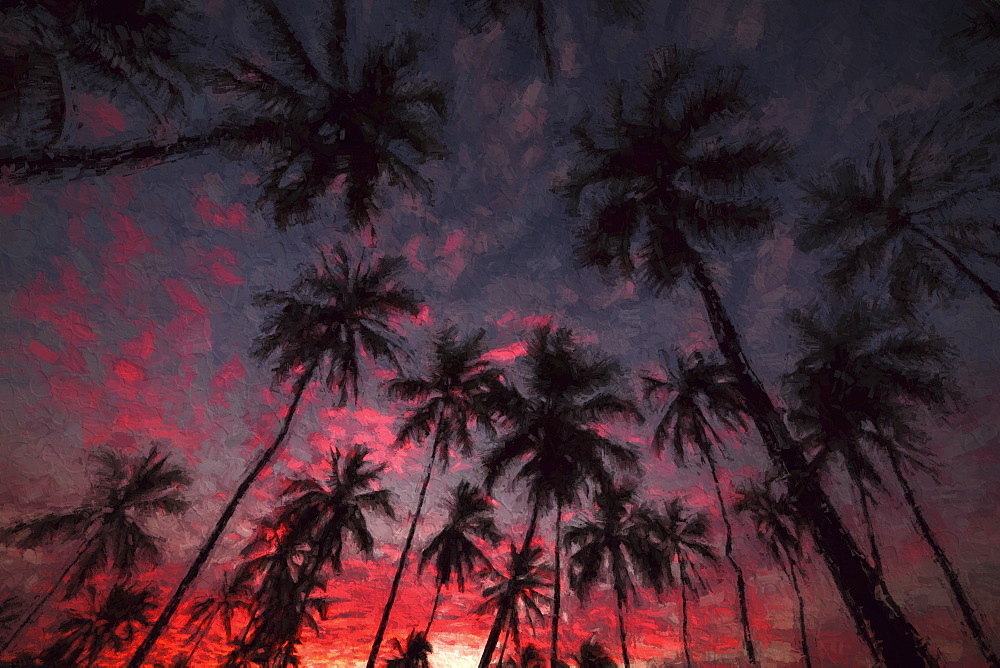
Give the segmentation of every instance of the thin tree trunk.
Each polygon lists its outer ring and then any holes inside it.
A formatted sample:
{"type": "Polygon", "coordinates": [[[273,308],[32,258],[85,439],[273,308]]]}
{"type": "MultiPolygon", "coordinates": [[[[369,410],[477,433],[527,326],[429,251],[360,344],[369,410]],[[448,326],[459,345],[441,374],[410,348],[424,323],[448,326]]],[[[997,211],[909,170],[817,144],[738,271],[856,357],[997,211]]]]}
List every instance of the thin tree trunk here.
{"type": "Polygon", "coordinates": [[[915,233],[948,259],[961,275],[974,284],[992,303],[994,309],[1000,312],[1000,291],[994,288],[986,281],[965,264],[961,257],[942,243],[932,235],[926,233],[916,228],[915,233]]]}
{"type": "Polygon", "coordinates": [[[443,582],[438,582],[437,588],[428,623],[425,630],[425,638],[429,636],[430,629],[434,621],[439,604],[443,587],[443,582]]]}
{"type": "Polygon", "coordinates": [[[499,655],[500,657],[499,664],[499,668],[503,668],[505,653],[507,645],[510,635],[510,630],[509,625],[504,634],[503,640],[501,643],[499,655]]]}
{"type": "Polygon", "coordinates": [[[193,562],[164,609],[142,643],[133,655],[128,665],[129,668],[139,668],[171,620],[187,590],[197,577],[209,558],[240,503],[260,474],[271,462],[288,435],[291,423],[303,396],[305,390],[317,370],[318,362],[312,362],[296,383],[293,398],[279,432],[271,446],[262,454],[258,462],[243,479],[193,562]]]}
{"type": "Polygon", "coordinates": [[[553,610],[551,632],[551,646],[550,661],[553,668],[557,665],[558,657],[558,636],[561,596],[561,575],[560,564],[561,548],[560,541],[561,537],[562,505],[561,501],[557,500],[556,517],[555,547],[553,601],[553,610]]]}
{"type": "MultiPolygon", "coordinates": [[[[506,603],[501,603],[483,651],[478,668],[488,668],[492,659],[503,625],[509,612],[506,603]]],[[[535,534],[540,507],[536,500],[528,529],[525,535],[519,554],[525,554],[535,534]]]]}
{"type": "Polygon", "coordinates": [[[549,36],[549,30],[548,21],[545,12],[545,1],[539,0],[534,3],[534,21],[536,33],[539,41],[539,47],[545,69],[550,83],[555,81],[556,74],[556,67],[549,36]]]}
{"type": "Polygon", "coordinates": [[[59,577],[49,589],[28,613],[19,625],[0,647],[0,654],[6,651],[20,634],[32,621],[55,592],[63,583],[67,576],[80,560],[100,534],[100,529],[97,529],[93,535],[83,544],[75,556],[63,570],[59,577]]]}
{"type": "Polygon", "coordinates": [[[884,571],[880,551],[878,546],[873,522],[870,511],[869,495],[862,485],[859,481],[856,485],[859,495],[864,521],[866,525],[867,535],[869,543],[873,567],[878,578],[884,583],[884,571]]]}
{"type": "Polygon", "coordinates": [[[418,502],[403,548],[391,586],[390,591],[370,652],[367,663],[367,668],[374,668],[388,623],[415,534],[420,517],[439,448],[441,443],[443,414],[438,419],[431,453],[422,482],[418,498],[418,502]]]}
{"type": "Polygon", "coordinates": [[[763,385],[750,366],[735,328],[700,257],[689,265],[692,279],[702,298],[719,349],[736,376],[739,391],[746,401],[746,409],[758,430],[769,456],[788,476],[794,492],[794,502],[799,519],[804,521],[838,588],[848,610],[858,626],[869,629],[880,657],[888,668],[913,668],[937,665],[924,641],[892,598],[884,593],[872,568],[843,524],[817,479],[808,474],[809,468],[803,452],[791,436],[763,385]]]}
{"type": "Polygon", "coordinates": [[[947,581],[965,621],[980,651],[990,666],[995,667],[1000,666],[1000,660],[992,647],[972,605],[967,596],[958,578],[958,574],[944,550],[938,542],[917,501],[912,487],[902,470],[898,456],[890,451],[889,456],[893,469],[922,536],[931,548],[935,559],[945,575],[947,581]]]}
{"type": "Polygon", "coordinates": [[[684,582],[684,565],[682,560],[679,565],[680,575],[680,583],[682,607],[682,641],[687,668],[691,668],[692,664],[688,631],[687,596],[687,588],[684,582]]]}
{"type": "Polygon", "coordinates": [[[726,506],[722,493],[715,460],[710,451],[702,450],[706,453],[706,459],[710,469],[714,483],[725,531],[725,540],[724,553],[735,573],[741,623],[743,628],[743,644],[750,664],[757,664],[755,649],[751,634],[746,592],[746,585],[742,569],[733,555],[732,545],[733,541],[732,530],[726,506]]]}
{"type": "Polygon", "coordinates": [[[617,596],[617,607],[620,639],[624,668],[631,668],[630,660],[628,655],[626,639],[626,632],[624,608],[625,602],[625,597],[619,592],[617,596]]]}
{"type": "Polygon", "coordinates": [[[798,567],[797,563],[789,554],[788,558],[789,564],[789,574],[792,585],[797,598],[798,610],[798,617],[800,636],[801,650],[803,657],[805,668],[811,668],[812,666],[808,645],[804,609],[804,599],[801,592],[796,572],[798,567]]]}
{"type": "Polygon", "coordinates": [[[212,622],[214,619],[215,615],[214,613],[206,617],[201,626],[196,637],[192,648],[185,661],[185,666],[189,666],[193,660],[209,630],[212,622]]]}

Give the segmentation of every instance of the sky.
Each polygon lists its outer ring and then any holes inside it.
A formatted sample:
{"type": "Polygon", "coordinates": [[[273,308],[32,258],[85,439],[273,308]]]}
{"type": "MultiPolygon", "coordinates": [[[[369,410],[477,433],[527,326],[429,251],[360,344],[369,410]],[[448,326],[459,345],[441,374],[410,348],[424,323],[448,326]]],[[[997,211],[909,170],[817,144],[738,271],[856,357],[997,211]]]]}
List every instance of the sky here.
{"type": "MultiPolygon", "coordinates": [[[[642,24],[607,23],[589,3],[554,1],[558,77],[549,83],[522,25],[472,35],[461,27],[447,2],[433,0],[422,17],[390,0],[350,1],[348,61],[357,60],[365,45],[410,28],[434,37],[420,71],[451,85],[450,114],[443,133],[451,155],[422,170],[433,183],[433,198],[393,192],[376,221],[378,251],[410,260],[404,280],[427,300],[420,317],[400,325],[418,352],[436,329],[452,323],[465,333],[485,329],[492,359],[517,371],[523,333],[542,322],[572,328],[580,340],[617,357],[632,373],[631,390],[640,390],[636,372],[652,370],[661,349],[691,350],[712,344],[706,316],[689,289],[662,299],[631,283],[610,284],[573,262],[574,221],[551,189],[571,165],[568,128],[602,100],[609,80],[635,78],[645,53],[669,43],[704,51],[707,62],[743,64],[759,88],[761,126],[786,129],[796,148],[794,174],[811,174],[838,158],[862,155],[880,123],[892,115],[948,102],[967,82],[968,72],[944,53],[941,36],[957,19],[957,5],[942,1],[825,3],[784,0],[654,0],[642,24]]],[[[316,250],[344,240],[358,248],[377,239],[345,231],[334,187],[311,223],[279,231],[268,213],[257,208],[259,165],[210,152],[146,170],[22,185],[0,184],[0,524],[73,504],[82,499],[95,465],[87,456],[102,444],[137,453],[154,440],[169,444],[172,457],[192,469],[191,508],[182,518],[154,517],[148,527],[163,539],[163,565],[143,578],[170,593],[256,452],[272,441],[289,397],[248,354],[264,315],[250,300],[260,290],[286,288],[316,250]]],[[[400,521],[371,520],[378,544],[372,559],[353,552],[326,593],[336,601],[318,639],[309,634],[301,652],[309,666],[363,666],[406,530],[427,449],[390,447],[404,405],[390,403],[378,389],[391,373],[371,367],[360,404],[343,408],[318,387],[310,388],[286,446],[237,513],[197,587],[211,587],[272,507],[286,477],[320,473],[328,449],[364,441],[388,467],[382,484],[396,495],[400,521]]],[[[1000,353],[996,313],[980,295],[963,293],[927,316],[958,348],[964,410],[926,425],[941,466],[938,478],[917,477],[918,497],[997,642],[1000,582],[994,537],[998,516],[1000,353]]],[[[754,366],[770,390],[795,360],[794,338],[784,313],[817,298],[819,261],[793,248],[794,226],[802,210],[794,180],[777,190],[785,208],[772,239],[718,250],[711,264],[754,366]]],[[[890,589],[947,665],[978,665],[981,658],[963,629],[943,580],[894,492],[875,511],[890,589]]],[[[737,525],[734,549],[748,576],[749,614],[766,665],[797,665],[799,658],[790,585],[747,527],[737,525]]],[[[822,665],[864,665],[866,653],[819,558],[805,564],[806,619],[815,658],[822,665]]],[[[739,665],[742,660],[733,577],[723,566],[705,573],[709,591],[690,604],[692,650],[699,665],[739,665]]],[[[608,429],[646,452],[642,489],[651,500],[679,495],[712,518],[716,545],[722,546],[719,516],[708,472],[650,455],[651,425],[608,429]]],[[[74,143],[109,144],[151,133],[155,123],[148,112],[122,91],[76,90],[74,143]]],[[[492,620],[474,616],[481,588],[471,583],[464,593],[448,591],[433,632],[433,666],[474,666],[492,620]]],[[[629,613],[632,653],[637,660],[679,662],[681,655],[678,594],[641,592],[629,613]]],[[[0,546],[0,590],[27,596],[44,590],[74,547],[59,545],[26,551],[0,546]]],[[[573,651],[590,636],[616,648],[614,600],[609,587],[599,587],[585,606],[569,595],[564,601],[563,652],[573,651]]],[[[197,57],[209,57],[227,40],[253,50],[257,36],[235,0],[206,2],[197,57]]],[[[412,566],[406,573],[386,638],[425,624],[435,590],[429,573],[418,579],[412,566]]],[[[479,476],[478,459],[456,456],[446,474],[434,478],[416,543],[421,547],[445,519],[445,491],[460,479],[479,476]]],[[[721,478],[726,489],[758,474],[766,462],[756,437],[730,434],[721,478]]],[[[500,488],[496,511],[501,528],[519,540],[529,514],[523,493],[500,488]]],[[[203,127],[219,114],[219,98],[198,94],[172,131],[203,127]]],[[[281,3],[305,43],[316,45],[314,2],[281,3]]],[[[843,482],[830,478],[827,486],[846,520],[860,537],[859,512],[843,482]]],[[[168,661],[185,643],[175,624],[153,656],[168,661]]],[[[42,647],[58,619],[51,607],[25,647],[42,647]]],[[[201,654],[206,665],[226,648],[216,641],[201,654]]],[[[540,539],[551,546],[552,518],[544,518],[540,539]]],[[[537,627],[536,643],[548,647],[547,623],[537,627]]]]}

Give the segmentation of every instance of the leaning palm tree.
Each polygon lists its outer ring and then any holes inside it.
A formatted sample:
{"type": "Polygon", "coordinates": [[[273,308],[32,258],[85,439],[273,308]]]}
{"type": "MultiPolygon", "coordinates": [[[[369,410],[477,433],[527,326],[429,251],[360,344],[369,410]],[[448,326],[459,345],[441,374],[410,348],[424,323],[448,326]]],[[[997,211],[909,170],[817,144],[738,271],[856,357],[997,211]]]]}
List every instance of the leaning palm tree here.
{"type": "Polygon", "coordinates": [[[816,307],[793,313],[804,354],[786,380],[793,401],[789,419],[819,445],[814,460],[819,471],[839,454],[851,468],[862,470],[871,482],[881,488],[883,484],[877,461],[887,459],[921,536],[929,545],[981,654],[993,665],[1000,665],[996,654],[950,559],[936,538],[916,500],[908,472],[933,473],[935,463],[931,453],[921,444],[927,437],[917,424],[917,408],[942,411],[957,397],[949,370],[954,356],[945,338],[901,324],[891,309],[874,302],[854,301],[836,306],[826,313],[816,307]]]}
{"type": "Polygon", "coordinates": [[[858,626],[871,631],[889,665],[906,667],[934,663],[925,643],[891,597],[886,596],[873,568],[862,555],[818,481],[807,478],[808,463],[753,368],[710,270],[709,252],[727,241],[757,239],[770,232],[778,208],[764,187],[785,172],[791,148],[782,133],[761,131],[754,123],[755,103],[740,68],[702,66],[698,54],[669,46],[651,54],[646,75],[636,89],[622,83],[611,87],[607,116],[599,123],[581,122],[574,129],[579,156],[561,190],[568,198],[572,215],[587,215],[579,231],[579,259],[583,265],[601,268],[609,279],[639,276],[658,296],[689,282],[704,305],[721,357],[729,364],[752,421],[774,465],[792,477],[802,478],[807,492],[796,499],[814,541],[858,626]]]}
{"type": "Polygon", "coordinates": [[[350,539],[362,554],[374,554],[375,540],[368,527],[368,516],[374,513],[395,519],[395,513],[391,504],[391,491],[375,488],[388,465],[369,462],[370,451],[365,446],[357,446],[345,453],[335,450],[330,453],[329,471],[324,481],[307,478],[290,481],[283,494],[285,500],[277,511],[273,523],[279,530],[277,568],[270,569],[257,590],[255,612],[241,651],[271,665],[294,665],[302,623],[311,619],[307,606],[319,609],[314,593],[325,590],[327,573],[338,574],[342,571],[343,555],[350,539]]]}
{"type": "Polygon", "coordinates": [[[261,473],[272,461],[288,435],[292,420],[311,381],[325,371],[324,386],[339,395],[339,405],[344,406],[352,397],[357,402],[362,354],[376,361],[384,360],[398,369],[400,356],[404,354],[403,342],[390,326],[390,319],[397,316],[418,314],[420,301],[414,293],[398,282],[406,261],[400,257],[380,257],[367,262],[352,259],[342,245],[338,245],[332,258],[322,255],[320,266],[306,266],[290,291],[269,291],[257,295],[254,300],[259,306],[275,308],[265,323],[252,353],[258,360],[276,357],[273,375],[276,384],[292,379],[292,397],[279,431],[271,445],[261,453],[242,480],[154,626],[131,660],[129,668],[138,668],[168,624],[188,589],[207,561],[240,503],[261,473]]]}
{"type": "Polygon", "coordinates": [[[688,632],[688,619],[687,608],[689,596],[704,589],[705,584],[699,573],[704,562],[714,563],[718,558],[708,538],[709,528],[707,516],[703,513],[691,513],[678,497],[664,503],[663,512],[655,514],[654,544],[665,564],[664,577],[666,582],[677,586],[681,596],[682,638],[686,664],[688,668],[692,665],[688,632]],[[674,576],[674,564],[678,572],[674,576]]]}
{"type": "Polygon", "coordinates": [[[436,592],[424,636],[428,635],[435,618],[443,588],[451,584],[453,577],[459,591],[464,591],[466,575],[479,569],[488,572],[491,568],[491,562],[473,540],[477,538],[488,542],[494,546],[498,545],[502,537],[495,523],[489,499],[481,489],[463,480],[452,490],[449,501],[448,519],[445,525],[429,542],[422,552],[417,572],[421,574],[427,564],[433,562],[435,569],[436,592]]]}
{"type": "Polygon", "coordinates": [[[405,644],[400,642],[398,638],[393,638],[390,643],[396,655],[386,661],[386,668],[430,668],[428,657],[433,651],[432,647],[427,639],[425,633],[420,632],[412,628],[406,639],[405,644]]]}
{"type": "Polygon", "coordinates": [[[129,457],[107,446],[93,453],[99,467],[89,498],[81,505],[68,511],[49,513],[37,518],[19,521],[3,529],[2,539],[24,549],[31,549],[56,540],[80,543],[76,554],[0,647],[0,652],[6,651],[23,630],[32,622],[55,592],[63,587],[66,599],[74,596],[101,571],[109,567],[125,578],[157,563],[160,555],[158,540],[145,529],[141,520],[157,514],[181,515],[188,507],[181,490],[191,482],[189,472],[169,461],[169,455],[160,454],[160,444],[154,442],[145,455],[129,457]]]}
{"type": "Polygon", "coordinates": [[[859,278],[868,276],[880,281],[884,270],[888,294],[901,305],[912,307],[919,298],[930,295],[953,296],[963,283],[973,286],[1000,312],[1000,290],[986,279],[1000,261],[1000,229],[986,206],[998,187],[995,158],[985,149],[968,150],[971,141],[964,124],[941,117],[931,120],[918,115],[899,116],[884,124],[866,159],[842,159],[803,185],[813,210],[801,223],[795,246],[806,251],[829,248],[834,254],[825,280],[842,294],[849,292],[859,278]]]}
{"type": "Polygon", "coordinates": [[[261,30],[264,47],[254,52],[228,54],[229,65],[215,77],[214,89],[229,99],[247,101],[205,133],[185,135],[165,143],[153,139],[110,146],[12,152],[0,146],[0,161],[12,182],[64,175],[100,175],[117,168],[140,169],[217,149],[238,160],[250,153],[261,154],[260,206],[271,206],[279,228],[306,220],[311,209],[336,184],[342,187],[344,208],[351,223],[367,227],[382,204],[385,185],[430,194],[430,182],[419,173],[419,166],[446,153],[440,134],[447,108],[447,87],[422,75],[419,60],[425,43],[413,33],[369,48],[359,63],[344,65],[342,2],[323,3],[334,14],[326,42],[319,50],[302,42],[274,0],[247,0],[245,9],[261,30]],[[261,62],[261,53],[275,53],[275,62],[261,62]]]}
{"type": "Polygon", "coordinates": [[[396,441],[397,445],[420,442],[434,435],[417,502],[368,659],[368,668],[374,668],[422,512],[427,490],[436,462],[444,469],[450,461],[450,448],[455,445],[463,455],[469,456],[474,452],[470,424],[491,432],[493,427],[494,397],[502,387],[500,371],[482,357],[486,351],[483,341],[485,332],[480,330],[476,335],[460,340],[454,326],[439,332],[434,342],[434,357],[427,375],[396,378],[385,387],[391,398],[419,403],[407,415],[400,426],[396,441]]]}
{"type": "Polygon", "coordinates": [[[156,608],[155,593],[152,587],[136,589],[117,582],[99,602],[95,586],[86,585],[88,604],[86,608],[71,610],[68,617],[57,627],[61,637],[43,653],[42,658],[46,665],[77,666],[92,666],[109,646],[116,654],[122,652],[131,642],[138,628],[149,626],[152,622],[149,617],[156,608]]]}
{"type": "Polygon", "coordinates": [[[671,365],[663,352],[663,365],[666,377],[644,376],[646,399],[657,399],[664,412],[654,431],[652,443],[655,452],[659,457],[669,444],[678,465],[685,464],[688,447],[692,447],[711,473],[725,531],[724,555],[735,573],[741,624],[743,628],[743,643],[749,662],[754,665],[757,661],[750,626],[745,581],[742,568],[734,556],[732,529],[718,474],[715,449],[725,445],[714,426],[713,421],[731,430],[745,429],[744,415],[745,409],[743,397],[739,392],[735,377],[727,364],[713,357],[706,358],[702,353],[696,351],[685,360],[675,355],[675,364],[671,365]]]}
{"type": "MultiPolygon", "coordinates": [[[[482,459],[486,489],[490,491],[509,468],[519,467],[512,481],[527,486],[533,513],[521,547],[526,550],[533,540],[541,512],[555,509],[555,569],[550,662],[558,662],[558,631],[561,583],[561,526],[564,509],[575,504],[583,491],[611,486],[613,468],[631,472],[636,470],[638,456],[633,449],[601,434],[599,428],[611,420],[642,420],[635,404],[616,387],[623,373],[615,359],[579,347],[569,329],[544,326],[531,332],[526,349],[525,376],[526,394],[511,387],[505,400],[505,417],[512,427],[482,459]]],[[[490,662],[499,632],[490,634],[481,662],[483,668],[490,662]]]]}
{"type": "Polygon", "coordinates": [[[772,561],[787,575],[793,587],[798,605],[798,616],[801,650],[806,668],[812,668],[811,657],[809,652],[805,622],[805,606],[799,582],[805,576],[800,563],[803,557],[801,527],[793,515],[787,493],[777,494],[772,480],[763,485],[748,480],[737,487],[737,499],[733,507],[736,513],[744,515],[751,519],[758,535],[772,561]]]}
{"type": "MultiPolygon", "coordinates": [[[[484,602],[475,609],[474,614],[496,613],[489,637],[499,637],[500,633],[506,630],[514,640],[515,645],[520,646],[521,615],[533,629],[535,619],[543,617],[540,605],[550,599],[541,590],[552,586],[552,569],[550,565],[541,562],[543,551],[540,547],[530,545],[519,549],[510,542],[506,564],[499,569],[493,569],[486,574],[493,580],[483,591],[484,602]]],[[[479,667],[484,668],[491,663],[485,652],[479,667]]]]}
{"type": "Polygon", "coordinates": [[[597,511],[594,519],[577,522],[567,530],[564,540],[567,549],[575,549],[570,558],[570,583],[581,602],[585,600],[593,586],[605,572],[609,575],[616,597],[622,659],[626,668],[631,666],[627,646],[625,611],[629,596],[635,596],[635,576],[659,592],[663,584],[662,560],[651,548],[654,526],[651,509],[640,506],[636,498],[636,486],[634,481],[599,491],[596,498],[597,511]]]}

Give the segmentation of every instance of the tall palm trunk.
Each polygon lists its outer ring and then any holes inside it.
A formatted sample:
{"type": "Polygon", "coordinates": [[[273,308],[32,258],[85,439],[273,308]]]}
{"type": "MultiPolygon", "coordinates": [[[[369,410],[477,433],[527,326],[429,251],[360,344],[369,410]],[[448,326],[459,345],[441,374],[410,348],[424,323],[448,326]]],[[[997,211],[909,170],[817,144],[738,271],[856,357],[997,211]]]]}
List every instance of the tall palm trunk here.
{"type": "Polygon", "coordinates": [[[868,492],[859,481],[855,483],[857,488],[867,533],[872,563],[876,575],[882,583],[884,580],[884,573],[880,550],[878,546],[874,525],[871,514],[870,502],[871,498],[868,492]]]}
{"type": "Polygon", "coordinates": [[[429,620],[425,630],[425,638],[429,636],[430,629],[434,621],[441,597],[443,587],[443,583],[439,582],[437,585],[436,592],[429,620]]]}
{"type": "Polygon", "coordinates": [[[701,258],[697,258],[689,264],[691,278],[703,301],[719,349],[737,377],[737,386],[746,403],[747,412],[757,428],[770,458],[788,475],[794,486],[796,514],[805,522],[817,548],[826,563],[846,605],[857,626],[867,628],[870,632],[880,657],[888,668],[912,668],[937,665],[924,641],[892,598],[885,593],[874,571],[843,524],[817,479],[808,475],[809,467],[801,449],[791,436],[763,385],[750,366],[739,337],[701,258]]]}
{"type": "Polygon", "coordinates": [[[554,573],[553,604],[551,635],[551,646],[550,661],[553,668],[557,665],[558,657],[558,634],[561,598],[561,574],[560,565],[561,547],[560,543],[561,537],[562,507],[561,501],[557,501],[556,518],[554,573]]]}
{"type": "Polygon", "coordinates": [[[980,651],[990,666],[997,668],[1000,664],[997,654],[991,646],[977,615],[958,578],[958,574],[944,550],[938,542],[917,501],[912,487],[902,470],[898,456],[890,450],[889,456],[894,472],[920,531],[924,539],[931,548],[935,559],[944,574],[965,621],[980,651]]]}
{"type": "Polygon", "coordinates": [[[501,643],[499,654],[500,658],[498,664],[499,668],[504,668],[504,661],[507,644],[510,636],[510,628],[508,627],[505,632],[503,639],[501,643]]]}
{"type": "Polygon", "coordinates": [[[743,644],[750,664],[757,664],[755,648],[752,638],[748,610],[745,579],[742,569],[733,555],[732,544],[732,529],[727,510],[723,497],[714,456],[713,456],[710,449],[703,451],[711,472],[715,487],[725,531],[725,542],[724,549],[725,557],[735,572],[741,623],[743,628],[743,644]]]}
{"type": "Polygon", "coordinates": [[[798,621],[800,636],[801,650],[805,668],[812,668],[811,658],[808,647],[804,610],[804,599],[801,592],[797,575],[798,564],[794,558],[788,555],[789,569],[789,575],[793,589],[797,598],[798,610],[798,621]]]}
{"type": "Polygon", "coordinates": [[[679,564],[681,597],[682,607],[681,611],[682,615],[682,641],[685,658],[685,663],[688,668],[692,668],[692,663],[688,630],[688,613],[687,586],[685,582],[684,563],[682,559],[679,564]]]}
{"type": "Polygon", "coordinates": [[[286,439],[294,416],[300,404],[306,388],[318,368],[318,362],[313,362],[296,382],[293,397],[282,425],[272,445],[266,450],[240,483],[209,536],[165,607],[140,646],[133,655],[127,668],[139,668],[171,620],[187,590],[197,577],[204,566],[242,500],[263,470],[268,466],[286,439]]]}
{"type": "Polygon", "coordinates": [[[626,599],[625,595],[624,584],[620,582],[620,577],[616,575],[616,581],[615,585],[617,602],[617,609],[621,649],[624,667],[630,668],[631,665],[627,649],[626,637],[625,608],[626,599]]]}
{"type": "Polygon", "coordinates": [[[947,258],[960,274],[975,285],[991,302],[995,310],[1000,311],[1000,291],[994,288],[984,279],[976,273],[954,252],[932,235],[926,233],[916,228],[915,233],[929,245],[947,258]]]}
{"type": "Polygon", "coordinates": [[[442,438],[442,427],[444,416],[442,413],[438,419],[431,453],[421,485],[416,509],[408,531],[391,586],[389,596],[384,607],[382,616],[371,648],[367,663],[367,668],[374,668],[383,639],[406,564],[421,514],[427,491],[442,438]]]}
{"type": "Polygon", "coordinates": [[[63,570],[60,575],[50,588],[27,614],[19,625],[0,647],[0,654],[7,650],[21,633],[39,613],[47,602],[63,583],[68,575],[77,564],[99,535],[100,527],[86,541],[80,548],[75,556],[63,570]]]}
{"type": "MultiPolygon", "coordinates": [[[[511,611],[506,601],[502,601],[498,607],[497,615],[492,626],[479,663],[477,668],[488,668],[505,622],[511,611]]],[[[540,508],[539,504],[536,500],[528,529],[525,535],[519,554],[525,554],[535,534],[540,508]]]]}

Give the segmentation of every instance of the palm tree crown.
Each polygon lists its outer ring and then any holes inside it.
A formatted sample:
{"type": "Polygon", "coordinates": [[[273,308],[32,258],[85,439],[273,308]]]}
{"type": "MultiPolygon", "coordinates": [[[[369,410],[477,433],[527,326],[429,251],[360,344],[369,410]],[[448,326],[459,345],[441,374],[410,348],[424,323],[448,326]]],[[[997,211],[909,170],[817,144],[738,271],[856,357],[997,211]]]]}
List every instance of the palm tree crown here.
{"type": "Polygon", "coordinates": [[[514,640],[516,645],[520,646],[520,632],[522,616],[533,628],[534,620],[543,618],[541,605],[550,599],[541,591],[552,586],[552,566],[542,562],[543,549],[536,546],[530,546],[525,550],[519,550],[514,544],[510,543],[506,562],[501,568],[488,571],[487,575],[493,582],[483,589],[482,595],[486,599],[474,612],[478,615],[493,613],[501,617],[500,627],[508,629],[514,640]]]}

